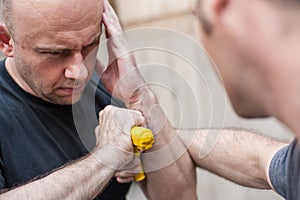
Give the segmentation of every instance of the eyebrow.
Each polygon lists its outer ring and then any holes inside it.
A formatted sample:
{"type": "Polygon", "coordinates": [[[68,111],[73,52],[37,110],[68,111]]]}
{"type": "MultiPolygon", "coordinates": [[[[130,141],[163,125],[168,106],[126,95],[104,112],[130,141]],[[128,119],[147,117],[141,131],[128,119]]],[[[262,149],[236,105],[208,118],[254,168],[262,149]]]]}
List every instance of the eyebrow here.
{"type": "MultiPolygon", "coordinates": [[[[35,50],[42,51],[48,51],[46,50],[57,51],[70,50],[73,48],[69,48],[63,45],[42,45],[39,47],[34,48],[35,50]]],[[[94,44],[100,41],[100,37],[102,33],[103,32],[99,32],[91,41],[91,42],[86,45],[82,46],[83,48],[94,44]]]]}

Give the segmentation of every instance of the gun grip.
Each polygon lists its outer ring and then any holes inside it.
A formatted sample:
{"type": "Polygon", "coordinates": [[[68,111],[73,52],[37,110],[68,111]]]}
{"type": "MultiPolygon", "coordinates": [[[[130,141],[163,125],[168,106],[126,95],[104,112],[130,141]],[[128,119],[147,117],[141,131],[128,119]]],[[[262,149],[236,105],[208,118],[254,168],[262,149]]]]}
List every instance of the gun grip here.
{"type": "MultiPolygon", "coordinates": [[[[151,130],[143,127],[136,127],[138,126],[131,128],[131,137],[134,148],[135,153],[138,158],[140,157],[140,151],[148,150],[148,149],[152,148],[154,141],[154,137],[151,130]]],[[[145,179],[145,176],[142,165],[141,166],[141,172],[135,175],[135,181],[139,182],[145,179]]]]}

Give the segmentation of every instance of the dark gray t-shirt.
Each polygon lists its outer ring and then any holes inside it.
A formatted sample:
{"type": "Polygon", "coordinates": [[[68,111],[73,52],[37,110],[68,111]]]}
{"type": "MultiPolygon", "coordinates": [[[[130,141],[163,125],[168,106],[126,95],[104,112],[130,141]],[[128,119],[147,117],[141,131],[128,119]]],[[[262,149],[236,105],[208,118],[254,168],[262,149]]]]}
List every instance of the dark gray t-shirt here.
{"type": "Polygon", "coordinates": [[[269,177],[272,185],[277,192],[279,194],[283,197],[288,200],[300,200],[300,150],[296,139],[294,142],[278,151],[272,159],[269,170],[269,177]]]}
{"type": "MultiPolygon", "coordinates": [[[[25,183],[37,177],[45,175],[67,163],[78,159],[86,155],[94,147],[95,141],[94,130],[98,123],[97,117],[100,110],[109,105],[124,106],[116,100],[112,99],[103,86],[103,85],[93,78],[89,83],[80,101],[73,106],[62,106],[49,103],[29,94],[20,88],[12,79],[5,68],[4,61],[0,61],[0,189],[8,189],[25,183]]],[[[103,193],[96,198],[98,200],[124,200],[130,184],[120,184],[113,178],[103,193]]],[[[79,182],[78,187],[84,183],[79,182]]]]}

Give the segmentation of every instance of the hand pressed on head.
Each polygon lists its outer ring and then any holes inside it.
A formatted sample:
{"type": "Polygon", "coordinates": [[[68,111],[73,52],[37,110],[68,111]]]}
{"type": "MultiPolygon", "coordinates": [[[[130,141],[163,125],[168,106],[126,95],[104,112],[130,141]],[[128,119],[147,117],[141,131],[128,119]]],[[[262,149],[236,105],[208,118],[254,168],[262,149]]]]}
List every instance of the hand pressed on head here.
{"type": "Polygon", "coordinates": [[[96,70],[100,76],[103,83],[110,93],[124,102],[128,108],[136,108],[135,104],[140,103],[144,98],[141,94],[145,91],[150,91],[145,82],[139,70],[138,69],[134,54],[129,47],[128,43],[124,35],[118,18],[116,14],[111,6],[107,0],[104,0],[103,25],[104,24],[106,32],[106,36],[108,40],[107,45],[109,57],[109,62],[108,66],[105,65],[98,60],[96,66],[96,70]]]}

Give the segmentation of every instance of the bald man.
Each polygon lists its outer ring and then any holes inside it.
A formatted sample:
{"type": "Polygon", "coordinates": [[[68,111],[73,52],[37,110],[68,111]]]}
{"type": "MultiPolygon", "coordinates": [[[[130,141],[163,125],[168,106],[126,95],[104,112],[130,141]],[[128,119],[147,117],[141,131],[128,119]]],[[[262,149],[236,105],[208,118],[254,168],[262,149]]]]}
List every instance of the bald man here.
{"type": "MultiPolygon", "coordinates": [[[[52,0],[48,1],[40,0],[3,0],[3,15],[4,23],[0,25],[0,48],[6,57],[0,64],[0,146],[1,150],[0,165],[0,188],[4,190],[0,195],[1,199],[124,199],[130,184],[119,184],[113,176],[117,174],[119,182],[128,182],[128,177],[135,175],[122,172],[122,170],[136,167],[140,164],[134,160],[133,149],[129,133],[132,126],[148,126],[154,130],[157,125],[157,121],[151,121],[143,100],[145,94],[153,94],[146,88],[132,97],[128,92],[129,84],[124,84],[121,90],[116,90],[116,96],[124,102],[128,108],[144,111],[144,117],[139,111],[127,110],[107,105],[111,104],[121,107],[125,105],[110,96],[116,80],[112,73],[115,66],[120,66],[118,62],[114,63],[104,71],[102,81],[106,87],[99,83],[95,71],[97,50],[103,21],[108,38],[121,31],[116,15],[107,1],[97,0],[52,0]],[[100,110],[99,121],[96,119],[100,110]]],[[[191,160],[186,151],[178,160],[160,170],[147,173],[147,178],[143,185],[145,193],[149,199],[196,199],[195,190],[195,171],[191,160]]],[[[168,134],[158,134],[156,138],[156,143],[153,149],[157,150],[169,143],[173,136],[168,134]]],[[[115,55],[118,45],[112,41],[109,49],[110,55],[115,55]]],[[[160,132],[168,133],[171,127],[167,125],[157,128],[160,132]]],[[[148,105],[157,104],[157,99],[148,97],[148,105]]]]}

